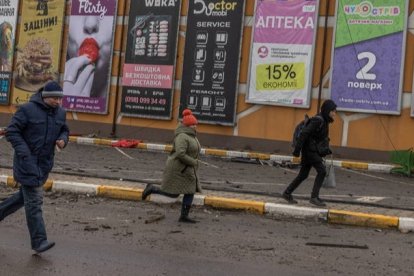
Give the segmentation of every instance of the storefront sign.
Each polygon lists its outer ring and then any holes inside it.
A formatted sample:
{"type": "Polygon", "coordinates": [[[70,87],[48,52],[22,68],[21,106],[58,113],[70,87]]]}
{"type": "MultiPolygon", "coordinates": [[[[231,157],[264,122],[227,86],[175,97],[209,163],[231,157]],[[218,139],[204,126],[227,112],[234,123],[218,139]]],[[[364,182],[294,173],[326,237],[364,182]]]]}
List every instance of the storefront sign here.
{"type": "Polygon", "coordinates": [[[348,0],[346,1],[338,1],[333,55],[331,83],[331,98],[338,104],[338,110],[364,112],[369,113],[400,114],[405,49],[408,1],[402,0],[372,0],[368,1],[348,0]]]}
{"type": "Polygon", "coordinates": [[[241,31],[243,26],[244,10],[244,0],[195,0],[189,2],[185,48],[184,53],[183,73],[181,89],[180,115],[185,108],[190,108],[200,122],[215,124],[234,125],[235,117],[236,100],[238,85],[239,59],[241,43],[241,31]]]}
{"type": "Polygon", "coordinates": [[[12,70],[15,44],[16,22],[18,15],[18,1],[12,1],[9,0],[5,1],[0,1],[0,105],[8,105],[10,96],[10,87],[12,76],[13,68],[12,70]]]}
{"type": "Polygon", "coordinates": [[[172,98],[174,90],[175,66],[179,20],[181,5],[181,0],[173,0],[169,1],[131,1],[129,20],[129,25],[124,67],[123,67],[121,112],[125,115],[130,116],[165,119],[171,119],[172,109],[172,98]]]}
{"type": "Polygon", "coordinates": [[[65,1],[38,1],[24,0],[21,2],[22,8],[22,14],[20,18],[20,28],[17,49],[17,54],[15,70],[16,74],[12,100],[12,104],[21,104],[29,101],[29,98],[48,81],[52,80],[59,81],[59,70],[63,24],[65,5],[65,1]]]}
{"type": "Polygon", "coordinates": [[[247,102],[261,104],[282,105],[306,108],[310,106],[312,72],[313,66],[313,57],[317,26],[318,0],[294,0],[288,1],[274,0],[256,1],[255,20],[252,43],[249,85],[247,102]]]}
{"type": "Polygon", "coordinates": [[[72,0],[71,12],[69,22],[68,42],[63,85],[64,96],[63,105],[66,110],[80,112],[106,114],[108,109],[108,99],[111,83],[111,72],[113,51],[114,29],[115,31],[117,2],[116,0],[72,0]]]}

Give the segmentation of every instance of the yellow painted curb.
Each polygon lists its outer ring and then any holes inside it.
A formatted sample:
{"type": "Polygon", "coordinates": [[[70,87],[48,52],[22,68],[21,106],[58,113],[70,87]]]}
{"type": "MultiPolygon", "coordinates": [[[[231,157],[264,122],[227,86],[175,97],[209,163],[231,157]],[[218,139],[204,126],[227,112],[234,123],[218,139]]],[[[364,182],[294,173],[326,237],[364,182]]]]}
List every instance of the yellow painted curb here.
{"type": "Polygon", "coordinates": [[[43,186],[43,189],[46,191],[50,191],[52,189],[53,185],[53,180],[47,180],[43,186]]]}
{"type": "Polygon", "coordinates": [[[147,144],[145,143],[138,143],[138,144],[136,148],[141,149],[145,149],[146,150],[147,148],[147,144]]]}
{"type": "Polygon", "coordinates": [[[9,176],[8,175],[6,184],[8,187],[15,188],[19,185],[16,184],[18,184],[14,179],[13,177],[9,176]]]}
{"type": "Polygon", "coordinates": [[[270,154],[265,154],[254,152],[252,152],[248,154],[249,157],[255,159],[265,160],[269,160],[270,158],[270,154]]]}
{"type": "Polygon", "coordinates": [[[72,142],[77,142],[77,138],[79,137],[76,136],[69,136],[69,141],[72,142]]]}
{"type": "Polygon", "coordinates": [[[112,144],[112,140],[105,139],[95,138],[94,140],[94,144],[103,145],[111,146],[112,144]]]}
{"type": "Polygon", "coordinates": [[[206,155],[221,156],[225,156],[223,157],[227,156],[227,152],[226,150],[210,149],[206,149],[205,152],[206,155]]]}
{"type": "Polygon", "coordinates": [[[368,163],[354,162],[352,162],[342,161],[342,165],[340,165],[344,168],[357,169],[363,169],[367,170],[368,168],[368,163]]]}
{"type": "Polygon", "coordinates": [[[213,207],[227,209],[234,209],[251,211],[256,213],[263,214],[264,214],[264,208],[265,204],[264,202],[256,201],[244,200],[234,199],[219,197],[210,196],[206,196],[204,200],[204,205],[208,205],[213,207]]]}
{"type": "Polygon", "coordinates": [[[140,189],[124,187],[108,186],[102,185],[103,186],[98,186],[97,193],[98,196],[102,196],[107,197],[119,199],[132,200],[136,201],[141,200],[142,196],[142,189],[140,189]]]}
{"type": "MultiPolygon", "coordinates": [[[[7,186],[12,188],[16,188],[18,187],[18,183],[14,179],[12,176],[8,176],[7,179],[6,184],[7,186]]],[[[49,180],[49,179],[44,183],[43,188],[46,191],[52,190],[51,189],[53,185],[53,180],[49,180]]]]}
{"type": "Polygon", "coordinates": [[[349,225],[369,227],[386,228],[398,228],[399,217],[387,216],[382,215],[365,213],[345,211],[341,210],[328,210],[328,223],[349,225]]]}

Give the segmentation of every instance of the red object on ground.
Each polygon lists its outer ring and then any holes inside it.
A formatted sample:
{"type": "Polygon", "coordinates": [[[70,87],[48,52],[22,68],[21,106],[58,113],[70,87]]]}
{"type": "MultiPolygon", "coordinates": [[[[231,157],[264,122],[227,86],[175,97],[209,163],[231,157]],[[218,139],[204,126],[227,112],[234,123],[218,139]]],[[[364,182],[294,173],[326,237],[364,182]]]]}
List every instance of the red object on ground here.
{"type": "Polygon", "coordinates": [[[142,141],[138,140],[135,140],[124,139],[117,141],[118,142],[112,144],[112,147],[132,148],[134,148],[142,141]]]}
{"type": "Polygon", "coordinates": [[[95,63],[96,61],[99,57],[99,47],[95,39],[91,38],[86,38],[82,43],[79,49],[78,54],[79,56],[84,55],[86,55],[90,58],[92,63],[95,63]]]}

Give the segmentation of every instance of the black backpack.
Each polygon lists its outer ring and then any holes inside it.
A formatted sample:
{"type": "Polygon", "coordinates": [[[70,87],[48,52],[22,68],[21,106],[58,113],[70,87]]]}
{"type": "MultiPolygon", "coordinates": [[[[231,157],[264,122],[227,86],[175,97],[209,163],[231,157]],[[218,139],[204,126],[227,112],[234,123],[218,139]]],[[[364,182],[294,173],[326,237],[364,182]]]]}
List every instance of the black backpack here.
{"type": "MultiPolygon", "coordinates": [[[[296,126],[293,134],[292,143],[291,145],[294,150],[298,142],[298,140],[303,129],[310,121],[311,119],[306,113],[304,119],[296,126]]],[[[319,130],[322,129],[324,122],[324,120],[322,116],[318,115],[315,116],[311,118],[319,118],[317,119],[321,120],[321,124],[319,130]]]]}

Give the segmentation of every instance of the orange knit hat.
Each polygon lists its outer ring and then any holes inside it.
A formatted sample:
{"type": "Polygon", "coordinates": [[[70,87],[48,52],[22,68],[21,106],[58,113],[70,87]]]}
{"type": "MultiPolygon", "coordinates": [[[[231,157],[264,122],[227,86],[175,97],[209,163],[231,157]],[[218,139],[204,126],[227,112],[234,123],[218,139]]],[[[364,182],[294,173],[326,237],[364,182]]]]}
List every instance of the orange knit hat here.
{"type": "Polygon", "coordinates": [[[182,123],[186,126],[188,126],[197,125],[198,123],[197,119],[195,117],[190,109],[186,109],[182,111],[183,118],[182,123]]]}

